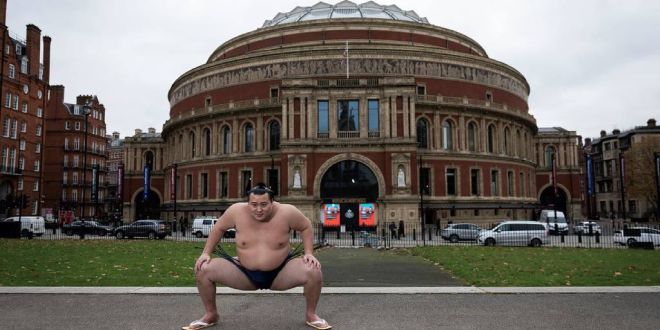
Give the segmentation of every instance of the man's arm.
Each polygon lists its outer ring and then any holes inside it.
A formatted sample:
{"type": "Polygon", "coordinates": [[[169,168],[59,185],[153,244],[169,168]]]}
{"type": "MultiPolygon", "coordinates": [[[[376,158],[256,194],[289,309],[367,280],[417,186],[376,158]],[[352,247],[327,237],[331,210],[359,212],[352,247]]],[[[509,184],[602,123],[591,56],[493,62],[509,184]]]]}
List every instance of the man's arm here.
{"type": "Polygon", "coordinates": [[[303,242],[304,252],[303,259],[304,263],[313,267],[320,268],[321,266],[319,262],[313,255],[313,228],[310,220],[306,217],[295,207],[291,206],[293,210],[291,229],[301,232],[299,233],[303,242]]]}

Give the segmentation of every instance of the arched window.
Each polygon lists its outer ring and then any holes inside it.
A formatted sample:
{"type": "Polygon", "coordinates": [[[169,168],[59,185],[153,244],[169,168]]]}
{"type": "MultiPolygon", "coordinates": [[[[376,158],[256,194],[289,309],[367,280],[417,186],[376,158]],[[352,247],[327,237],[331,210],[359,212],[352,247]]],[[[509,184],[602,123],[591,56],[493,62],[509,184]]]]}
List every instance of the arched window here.
{"type": "Polygon", "coordinates": [[[210,129],[206,128],[204,130],[204,151],[206,156],[209,156],[211,153],[211,134],[210,129]]]}
{"type": "Polygon", "coordinates": [[[280,148],[280,123],[274,120],[270,123],[269,128],[269,148],[271,151],[274,150],[279,150],[280,148]]]}
{"type": "Polygon", "coordinates": [[[516,148],[516,156],[521,157],[522,157],[523,153],[523,142],[521,138],[521,135],[520,130],[517,130],[516,133],[516,138],[515,142],[516,148]]]}
{"type": "Polygon", "coordinates": [[[477,151],[476,145],[477,137],[477,127],[475,123],[471,121],[468,125],[467,133],[468,149],[470,151],[477,151]]]}
{"type": "Polygon", "coordinates": [[[223,142],[222,140],[223,150],[223,154],[229,154],[231,151],[231,131],[228,125],[222,128],[222,136],[223,142]]]}
{"type": "Polygon", "coordinates": [[[254,130],[252,124],[249,123],[245,125],[244,130],[244,152],[253,152],[254,150],[254,130]]]}
{"type": "Polygon", "coordinates": [[[528,159],[529,158],[528,153],[528,148],[527,150],[528,143],[528,139],[527,134],[525,131],[523,135],[524,136],[521,151],[522,149],[521,157],[528,159]]]}
{"type": "Polygon", "coordinates": [[[487,146],[487,150],[490,154],[495,152],[495,126],[493,125],[489,125],[488,127],[487,146]]]}
{"type": "Polygon", "coordinates": [[[503,144],[505,154],[509,155],[511,151],[511,137],[510,130],[507,126],[504,131],[504,146],[503,144]]]}
{"type": "Polygon", "coordinates": [[[545,150],[545,164],[548,169],[551,169],[552,167],[552,163],[553,157],[555,154],[555,148],[552,146],[547,146],[545,150]]]}
{"type": "Polygon", "coordinates": [[[194,135],[194,132],[190,132],[188,138],[188,140],[190,148],[190,158],[194,158],[196,154],[195,133],[194,135]]]}
{"type": "Polygon", "coordinates": [[[424,119],[420,119],[417,121],[416,130],[418,147],[420,148],[427,149],[428,147],[428,124],[426,120],[424,119]]]}
{"type": "Polygon", "coordinates": [[[451,121],[447,120],[445,120],[442,125],[442,145],[443,149],[448,150],[452,150],[453,148],[453,125],[451,121]]]}

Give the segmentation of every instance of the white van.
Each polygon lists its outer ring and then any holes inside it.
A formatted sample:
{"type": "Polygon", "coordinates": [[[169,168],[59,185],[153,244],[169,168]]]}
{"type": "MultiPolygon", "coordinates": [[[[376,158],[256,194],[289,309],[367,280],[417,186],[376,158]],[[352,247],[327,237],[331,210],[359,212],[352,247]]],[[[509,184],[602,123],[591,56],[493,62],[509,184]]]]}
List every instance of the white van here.
{"type": "Polygon", "coordinates": [[[548,244],[548,237],[545,225],[535,221],[505,221],[490,230],[484,230],[479,233],[478,238],[478,243],[488,246],[500,245],[523,246],[528,246],[539,247],[543,244],[548,244]]]}
{"type": "MultiPolygon", "coordinates": [[[[45,219],[41,216],[20,216],[21,226],[21,236],[27,237],[36,236],[42,236],[45,232],[45,219]]],[[[15,216],[4,219],[5,222],[18,222],[20,217],[15,216]]]]}
{"type": "Polygon", "coordinates": [[[546,224],[548,231],[552,234],[568,234],[569,230],[566,218],[563,212],[559,211],[551,210],[546,209],[541,211],[538,221],[546,224]],[[558,232],[555,232],[555,226],[558,230],[558,232]]]}
{"type": "Polygon", "coordinates": [[[193,221],[191,233],[197,237],[197,238],[208,237],[211,229],[218,219],[216,217],[206,216],[201,217],[196,217],[193,221]]]}

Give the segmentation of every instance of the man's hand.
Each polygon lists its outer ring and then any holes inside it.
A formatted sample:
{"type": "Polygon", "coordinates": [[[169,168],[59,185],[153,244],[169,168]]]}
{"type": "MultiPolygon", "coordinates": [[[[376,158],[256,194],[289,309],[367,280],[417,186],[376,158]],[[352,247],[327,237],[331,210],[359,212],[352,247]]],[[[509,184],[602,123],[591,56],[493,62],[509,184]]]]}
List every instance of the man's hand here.
{"type": "Polygon", "coordinates": [[[302,258],[305,265],[309,266],[309,267],[321,269],[321,265],[320,263],[313,255],[309,254],[305,254],[302,258]]]}
{"type": "Polygon", "coordinates": [[[207,253],[202,253],[198,259],[197,260],[195,266],[195,273],[197,273],[205,263],[209,263],[211,259],[210,255],[207,253]]]}

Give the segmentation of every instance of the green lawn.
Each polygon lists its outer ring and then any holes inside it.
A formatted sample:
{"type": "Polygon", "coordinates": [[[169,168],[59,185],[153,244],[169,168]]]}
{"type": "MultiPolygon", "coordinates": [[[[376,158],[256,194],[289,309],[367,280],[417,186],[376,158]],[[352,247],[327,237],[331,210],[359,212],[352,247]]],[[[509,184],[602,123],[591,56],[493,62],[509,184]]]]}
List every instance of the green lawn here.
{"type": "MultiPolygon", "coordinates": [[[[185,242],[137,240],[65,240],[57,241],[0,239],[0,286],[194,286],[193,266],[203,247],[204,242],[185,242]]],[[[463,246],[445,246],[441,247],[420,247],[400,250],[396,253],[410,253],[424,257],[468,284],[478,286],[597,286],[660,285],[660,251],[621,249],[526,248],[463,246]]],[[[224,247],[231,255],[236,251],[231,243],[224,247]]]]}
{"type": "Polygon", "coordinates": [[[421,256],[435,263],[470,285],[479,286],[635,286],[660,285],[660,251],[624,249],[596,249],[501,247],[458,246],[456,247],[419,247],[411,249],[412,254],[421,256]]]}

